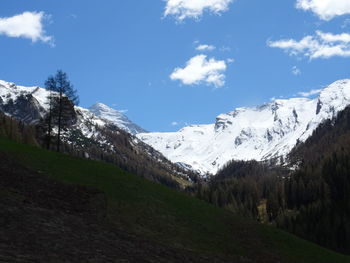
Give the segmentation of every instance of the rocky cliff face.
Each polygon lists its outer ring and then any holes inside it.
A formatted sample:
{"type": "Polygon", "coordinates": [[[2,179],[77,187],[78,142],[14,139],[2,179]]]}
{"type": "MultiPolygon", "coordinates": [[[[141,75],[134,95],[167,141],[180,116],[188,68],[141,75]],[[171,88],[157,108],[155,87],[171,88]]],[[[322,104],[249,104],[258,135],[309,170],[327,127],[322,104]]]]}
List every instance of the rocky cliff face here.
{"type": "Polygon", "coordinates": [[[0,110],[13,117],[21,120],[27,123],[32,123],[36,122],[45,115],[46,111],[46,103],[47,99],[42,95],[44,95],[43,90],[37,87],[32,87],[26,88],[10,83],[4,81],[0,81],[0,110]]]}

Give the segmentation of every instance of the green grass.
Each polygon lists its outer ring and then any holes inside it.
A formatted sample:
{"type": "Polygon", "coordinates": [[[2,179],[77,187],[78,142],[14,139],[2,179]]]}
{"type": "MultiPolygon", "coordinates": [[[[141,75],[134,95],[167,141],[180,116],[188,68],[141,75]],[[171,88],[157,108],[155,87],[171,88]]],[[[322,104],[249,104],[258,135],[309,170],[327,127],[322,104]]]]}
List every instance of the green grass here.
{"type": "Polygon", "coordinates": [[[222,255],[229,258],[234,258],[238,255],[254,260],[269,259],[280,259],[284,262],[331,263],[343,263],[350,262],[350,257],[339,254],[323,248],[272,227],[260,225],[199,200],[163,186],[118,169],[114,165],[77,158],[16,143],[0,138],[0,152],[10,155],[23,165],[31,169],[66,183],[90,186],[102,190],[108,197],[107,223],[118,229],[122,229],[142,237],[160,242],[168,246],[184,248],[202,253],[222,255]]]}

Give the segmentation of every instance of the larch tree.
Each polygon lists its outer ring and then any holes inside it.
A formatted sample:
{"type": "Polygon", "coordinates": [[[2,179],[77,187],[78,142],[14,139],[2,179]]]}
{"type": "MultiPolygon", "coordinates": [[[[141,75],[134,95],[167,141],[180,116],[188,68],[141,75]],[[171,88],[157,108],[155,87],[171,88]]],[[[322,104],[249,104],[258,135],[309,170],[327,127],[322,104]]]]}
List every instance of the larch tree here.
{"type": "Polygon", "coordinates": [[[54,77],[52,76],[50,76],[45,82],[45,87],[49,92],[48,100],[49,106],[49,111],[46,118],[47,124],[47,136],[46,140],[47,146],[46,144],[47,149],[50,149],[51,145],[51,141],[52,125],[52,119],[53,115],[52,113],[54,106],[53,107],[54,100],[53,95],[53,91],[56,87],[56,82],[54,77]]]}
{"type": "Polygon", "coordinates": [[[79,98],[76,91],[71,83],[68,78],[67,74],[61,70],[58,70],[55,76],[51,76],[47,79],[45,83],[45,87],[50,91],[49,100],[49,112],[47,117],[48,119],[48,131],[47,135],[48,139],[47,143],[47,147],[50,148],[51,140],[52,126],[53,128],[53,121],[57,121],[57,130],[58,128],[57,136],[57,140],[56,149],[59,153],[60,149],[62,128],[66,117],[67,119],[66,110],[66,105],[65,101],[68,100],[76,106],[79,102],[79,98]]]}

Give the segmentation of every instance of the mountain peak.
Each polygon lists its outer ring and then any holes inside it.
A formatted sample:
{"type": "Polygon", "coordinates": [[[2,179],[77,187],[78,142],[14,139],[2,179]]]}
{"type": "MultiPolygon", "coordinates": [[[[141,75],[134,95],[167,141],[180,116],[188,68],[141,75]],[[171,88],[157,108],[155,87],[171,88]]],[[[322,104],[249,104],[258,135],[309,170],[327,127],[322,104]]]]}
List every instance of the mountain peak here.
{"type": "Polygon", "coordinates": [[[111,110],[112,112],[112,110],[116,111],[116,110],[110,107],[103,103],[98,102],[98,103],[95,104],[90,107],[91,108],[102,109],[107,110],[111,110]]]}
{"type": "Polygon", "coordinates": [[[145,133],[146,131],[128,119],[128,117],[120,111],[117,110],[110,107],[105,104],[101,103],[96,103],[89,108],[90,111],[100,118],[108,121],[112,123],[118,127],[134,135],[138,133],[145,133]]]}
{"type": "Polygon", "coordinates": [[[109,120],[108,116],[113,117],[117,116],[120,118],[126,118],[126,117],[122,112],[117,110],[102,103],[97,103],[93,105],[88,109],[91,111],[96,115],[102,117],[109,120]]]}

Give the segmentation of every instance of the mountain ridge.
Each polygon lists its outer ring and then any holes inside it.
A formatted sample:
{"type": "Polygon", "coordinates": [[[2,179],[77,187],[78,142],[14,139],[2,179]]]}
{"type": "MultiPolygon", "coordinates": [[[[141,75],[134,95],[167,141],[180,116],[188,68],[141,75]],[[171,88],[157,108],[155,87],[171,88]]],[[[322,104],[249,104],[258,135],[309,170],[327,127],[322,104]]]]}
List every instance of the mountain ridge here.
{"type": "MultiPolygon", "coordinates": [[[[49,107],[47,98],[50,92],[45,89],[37,86],[29,87],[21,86],[11,82],[7,82],[3,80],[0,80],[0,105],[11,104],[11,101],[16,101],[19,97],[31,95],[38,103],[36,106],[39,113],[38,117],[43,117],[48,110],[49,107]]],[[[131,121],[130,121],[128,117],[120,111],[114,109],[102,103],[96,103],[90,107],[85,110],[85,108],[76,106],[76,108],[84,112],[89,111],[102,120],[106,120],[111,123],[115,125],[119,128],[125,131],[134,135],[141,132],[148,132],[131,121]]],[[[105,124],[101,121],[96,124],[103,125],[105,124]]],[[[6,108],[4,111],[6,114],[6,108]]]]}
{"type": "Polygon", "coordinates": [[[138,138],[166,156],[170,161],[181,164],[200,173],[204,176],[208,174],[216,174],[229,160],[255,160],[262,161],[281,158],[285,159],[294,146],[300,141],[305,141],[319,125],[325,120],[333,118],[336,114],[350,104],[350,79],[344,79],[335,82],[323,89],[318,97],[313,99],[305,98],[278,99],[260,106],[250,108],[242,107],[228,113],[217,116],[215,123],[204,125],[193,125],[183,128],[177,132],[137,134],[138,138]]]}
{"type": "MultiPolygon", "coordinates": [[[[221,114],[216,117],[215,124],[193,125],[185,127],[176,132],[147,132],[136,124],[130,121],[124,114],[101,103],[96,104],[87,109],[76,106],[74,108],[77,118],[75,126],[88,138],[94,138],[108,144],[103,136],[101,137],[97,127],[108,127],[112,125],[134,136],[133,143],[139,144],[141,142],[152,147],[166,157],[167,159],[185,169],[199,173],[204,177],[215,174],[227,163],[232,160],[254,160],[263,161],[274,159],[282,163],[295,145],[306,140],[323,121],[333,118],[336,114],[350,104],[350,79],[336,81],[322,90],[317,98],[300,98],[280,99],[255,107],[241,107],[225,114],[221,114]]],[[[46,114],[48,106],[47,101],[48,91],[39,87],[29,87],[17,86],[13,83],[0,80],[0,109],[7,114],[29,123],[36,122],[46,114]]]]}

